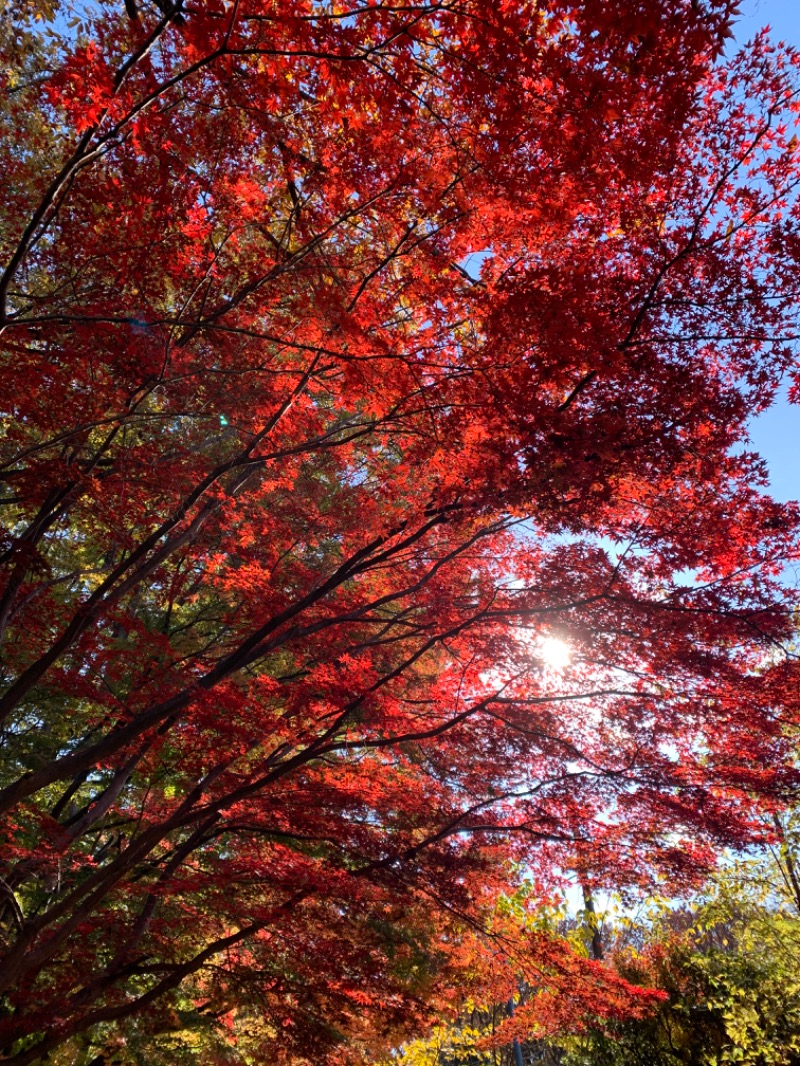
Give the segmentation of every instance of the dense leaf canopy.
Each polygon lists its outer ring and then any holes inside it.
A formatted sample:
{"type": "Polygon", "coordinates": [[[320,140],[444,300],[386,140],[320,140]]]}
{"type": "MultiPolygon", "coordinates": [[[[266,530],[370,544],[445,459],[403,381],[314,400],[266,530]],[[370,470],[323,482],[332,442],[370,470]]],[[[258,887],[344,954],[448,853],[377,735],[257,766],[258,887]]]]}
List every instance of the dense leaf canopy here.
{"type": "MultiPolygon", "coordinates": [[[[790,728],[799,714],[795,667],[782,650],[792,628],[791,597],[778,575],[797,554],[798,509],[767,498],[763,464],[745,448],[747,418],[767,404],[793,363],[798,259],[797,58],[760,39],[729,62],[721,58],[733,11],[729,0],[448,0],[420,3],[290,0],[93,2],[80,9],[33,1],[9,5],[1,35],[0,398],[3,872],[0,1042],[4,1062],[138,1061],[157,1062],[164,1033],[216,1027],[219,1062],[359,1062],[421,1021],[522,869],[543,897],[566,877],[633,890],[663,877],[682,885],[713,858],[715,846],[758,837],[757,814],[796,788],[790,728]]],[[[572,991],[552,1008],[617,1012],[635,989],[540,933],[523,943],[504,933],[487,948],[572,991]]]]}

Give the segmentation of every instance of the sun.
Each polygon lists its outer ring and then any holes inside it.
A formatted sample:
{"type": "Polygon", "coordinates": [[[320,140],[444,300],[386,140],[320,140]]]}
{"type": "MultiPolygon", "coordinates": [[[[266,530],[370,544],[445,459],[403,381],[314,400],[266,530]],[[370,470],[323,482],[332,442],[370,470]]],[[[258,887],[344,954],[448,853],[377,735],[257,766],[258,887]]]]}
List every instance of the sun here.
{"type": "Polygon", "coordinates": [[[568,643],[558,637],[548,636],[540,639],[538,649],[544,666],[552,671],[561,672],[571,663],[571,649],[568,643]]]}

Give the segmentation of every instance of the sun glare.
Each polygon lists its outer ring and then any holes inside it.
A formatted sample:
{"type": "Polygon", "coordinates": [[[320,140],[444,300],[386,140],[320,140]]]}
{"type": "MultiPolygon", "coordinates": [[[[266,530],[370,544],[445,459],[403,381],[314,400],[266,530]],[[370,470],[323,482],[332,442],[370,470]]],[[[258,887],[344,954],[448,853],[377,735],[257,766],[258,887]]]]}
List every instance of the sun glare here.
{"type": "Polygon", "coordinates": [[[543,637],[539,643],[539,652],[545,666],[551,670],[562,671],[569,665],[571,658],[571,650],[569,645],[564,641],[556,637],[543,637]]]}

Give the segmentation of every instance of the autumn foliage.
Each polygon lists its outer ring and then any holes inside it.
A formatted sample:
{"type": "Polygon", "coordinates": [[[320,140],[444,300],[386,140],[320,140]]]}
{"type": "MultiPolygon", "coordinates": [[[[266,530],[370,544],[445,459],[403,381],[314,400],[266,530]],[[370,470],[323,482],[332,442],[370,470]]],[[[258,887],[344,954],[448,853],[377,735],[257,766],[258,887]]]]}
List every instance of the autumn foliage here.
{"type": "Polygon", "coordinates": [[[473,939],[495,970],[548,982],[550,1011],[635,1012],[638,992],[546,937],[483,936],[523,870],[543,897],[566,878],[623,889],[688,882],[720,846],[757,835],[756,814],[796,788],[792,731],[799,713],[795,667],[782,651],[792,631],[791,594],[777,579],[797,553],[798,509],[765,496],[763,464],[744,447],[747,418],[767,404],[791,366],[800,244],[795,123],[800,59],[760,39],[734,59],[721,58],[733,13],[729,0],[445,0],[421,4],[262,0],[90,3],[76,15],[35,2],[10,6],[1,51],[0,309],[2,742],[2,1062],[136,1062],[181,1061],[170,1033],[205,1032],[204,1062],[361,1062],[437,1013],[473,939]],[[557,668],[545,652],[558,639],[570,662],[557,668]]]}

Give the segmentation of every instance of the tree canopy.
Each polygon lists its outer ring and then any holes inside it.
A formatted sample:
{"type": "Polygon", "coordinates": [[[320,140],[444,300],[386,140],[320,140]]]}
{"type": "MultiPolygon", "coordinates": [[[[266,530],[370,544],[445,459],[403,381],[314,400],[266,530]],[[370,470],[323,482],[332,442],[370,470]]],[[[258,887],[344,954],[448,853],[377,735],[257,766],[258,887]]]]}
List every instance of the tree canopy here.
{"type": "Polygon", "coordinates": [[[785,649],[793,631],[793,596],[781,573],[797,557],[798,507],[769,499],[763,462],[747,448],[747,423],[792,371],[798,312],[798,56],[761,37],[729,60],[723,54],[735,9],[731,0],[434,0],[425,3],[300,0],[92,0],[81,6],[31,1],[6,5],[0,44],[0,383],[1,733],[0,1050],[3,1062],[177,1062],[203,1039],[208,1062],[363,1063],[446,1008],[449,974],[483,962],[501,996],[523,971],[543,988],[535,1024],[640,1011],[652,995],[539,927],[498,926],[497,905],[527,876],[532,909],[567,879],[627,891],[691,884],[721,847],[765,839],[762,815],[796,794],[797,666],[785,649]]]}

